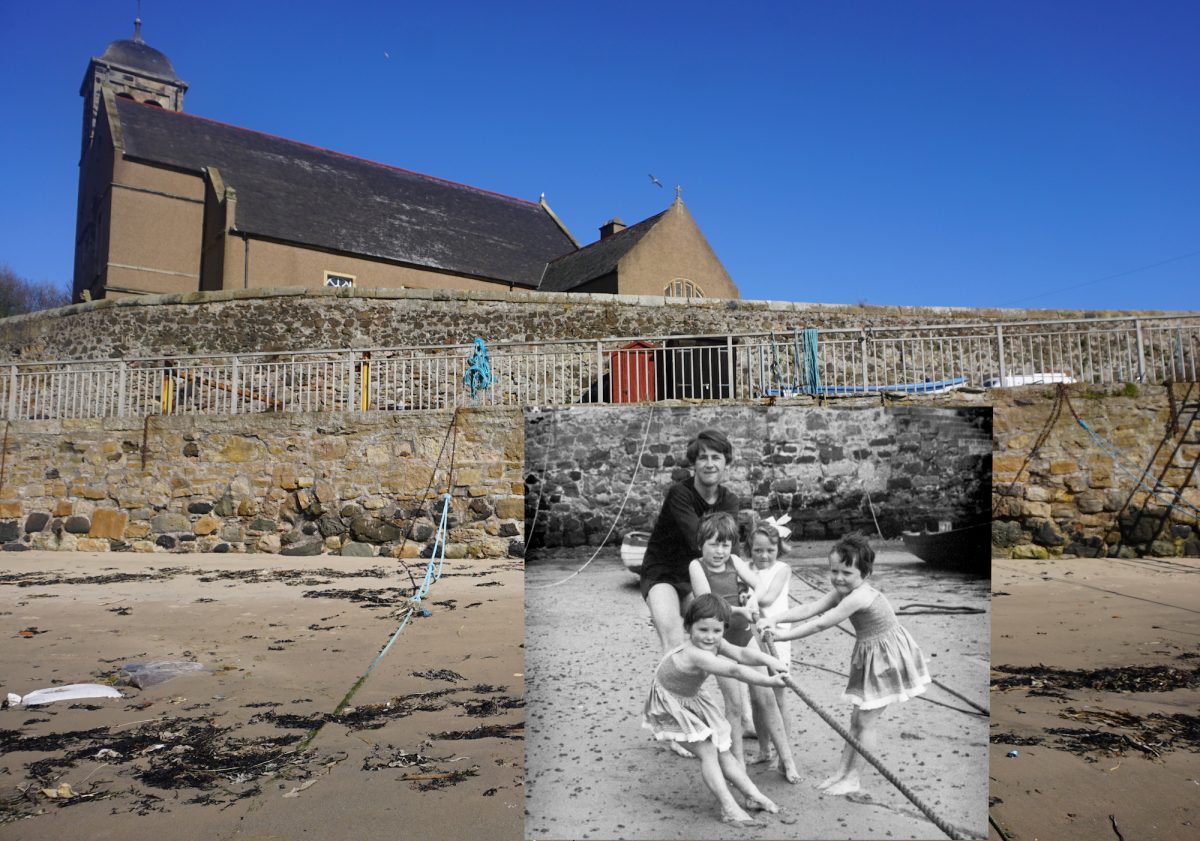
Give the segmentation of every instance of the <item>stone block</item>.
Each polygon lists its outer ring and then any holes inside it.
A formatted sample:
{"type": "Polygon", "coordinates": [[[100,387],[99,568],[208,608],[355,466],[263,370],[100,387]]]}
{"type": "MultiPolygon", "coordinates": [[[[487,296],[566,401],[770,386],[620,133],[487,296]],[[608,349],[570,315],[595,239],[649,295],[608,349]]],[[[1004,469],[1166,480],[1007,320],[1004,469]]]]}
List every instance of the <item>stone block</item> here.
{"type": "Polygon", "coordinates": [[[113,540],[120,540],[124,538],[129,518],[127,512],[110,509],[97,509],[92,516],[91,525],[88,535],[92,538],[103,538],[113,540]]]}
{"type": "Polygon", "coordinates": [[[74,507],[72,502],[68,500],[60,500],[55,505],[51,514],[55,517],[68,517],[73,513],[74,507]]]}
{"type": "Polygon", "coordinates": [[[24,532],[28,534],[43,531],[48,523],[50,518],[48,514],[44,512],[33,512],[25,520],[24,532]]]}
{"type": "Polygon", "coordinates": [[[496,516],[501,519],[518,520],[523,521],[524,515],[524,499],[521,497],[502,497],[496,501],[495,510],[496,516]]]}
{"type": "Polygon", "coordinates": [[[354,519],[351,523],[350,528],[351,533],[355,539],[361,542],[376,543],[384,543],[397,540],[401,537],[400,529],[393,524],[385,522],[374,517],[363,516],[354,519]]]}
{"type": "Polygon", "coordinates": [[[106,552],[110,551],[110,542],[106,539],[102,539],[85,537],[77,540],[76,547],[76,551],[99,552],[106,552]]]}
{"type": "Polygon", "coordinates": [[[350,541],[341,546],[340,553],[342,556],[355,557],[375,557],[375,549],[372,545],[355,541],[350,541]]]}
{"type": "Polygon", "coordinates": [[[150,524],[145,522],[134,522],[128,524],[125,529],[124,538],[129,539],[138,539],[147,537],[150,533],[150,524]]]}
{"type": "Polygon", "coordinates": [[[276,533],[272,533],[261,536],[255,545],[257,550],[261,552],[272,554],[279,554],[281,547],[281,537],[276,533]]]}
{"type": "Polygon", "coordinates": [[[1048,559],[1050,556],[1049,552],[1045,547],[1032,544],[1021,544],[1013,548],[1011,557],[1015,559],[1048,559]]]}
{"type": "Polygon", "coordinates": [[[158,548],[154,542],[147,540],[135,540],[130,543],[130,551],[141,553],[154,553],[158,548]]]}
{"type": "Polygon", "coordinates": [[[1086,514],[1094,514],[1103,511],[1105,507],[1105,498],[1103,494],[1094,490],[1081,492],[1076,498],[1075,503],[1079,511],[1086,514]]]}
{"type": "Polygon", "coordinates": [[[280,554],[286,556],[311,556],[323,554],[325,548],[323,538],[311,538],[306,540],[289,545],[281,549],[280,554]]]}
{"type": "Polygon", "coordinates": [[[72,516],[67,518],[64,523],[64,529],[68,532],[74,534],[87,534],[91,527],[89,519],[83,516],[72,516]]]}
{"type": "Polygon", "coordinates": [[[247,463],[258,463],[265,459],[267,452],[263,443],[257,439],[233,436],[227,439],[219,450],[217,460],[221,462],[238,464],[247,463]]]}
{"type": "Polygon", "coordinates": [[[152,532],[156,534],[162,534],[174,532],[184,532],[190,530],[191,525],[187,517],[181,514],[175,513],[162,513],[153,517],[150,522],[152,532]]]}
{"type": "Polygon", "coordinates": [[[201,536],[210,535],[222,525],[222,519],[206,514],[199,518],[192,526],[192,530],[196,535],[201,536]]]}

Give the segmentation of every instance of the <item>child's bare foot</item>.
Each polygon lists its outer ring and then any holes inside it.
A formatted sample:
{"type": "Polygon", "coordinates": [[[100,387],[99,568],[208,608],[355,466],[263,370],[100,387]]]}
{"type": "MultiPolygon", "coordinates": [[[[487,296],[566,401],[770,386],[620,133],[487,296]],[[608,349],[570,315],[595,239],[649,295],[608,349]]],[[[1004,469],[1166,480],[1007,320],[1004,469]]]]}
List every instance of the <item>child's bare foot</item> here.
{"type": "Polygon", "coordinates": [[[747,765],[758,765],[770,762],[773,758],[771,753],[769,751],[765,752],[761,752],[748,758],[747,765]]]}
{"type": "Polygon", "coordinates": [[[794,763],[783,763],[780,769],[782,774],[787,782],[794,785],[799,783],[801,778],[794,763]]]}
{"type": "Polygon", "coordinates": [[[835,774],[823,780],[815,786],[819,790],[823,791],[842,780],[842,776],[839,774],[835,774]]]}
{"type": "Polygon", "coordinates": [[[860,781],[856,778],[850,778],[848,777],[841,780],[825,789],[825,793],[832,796],[844,795],[856,792],[860,790],[860,781]]]}
{"type": "Polygon", "coordinates": [[[774,814],[779,812],[779,806],[765,796],[760,795],[759,797],[751,797],[747,798],[746,808],[751,811],[763,811],[774,814]]]}
{"type": "Polygon", "coordinates": [[[721,819],[723,823],[749,828],[759,828],[767,826],[764,822],[757,820],[741,809],[735,811],[723,812],[721,819]]]}
{"type": "Polygon", "coordinates": [[[690,752],[674,741],[668,741],[667,743],[671,751],[680,756],[687,758],[695,758],[695,755],[690,752]]]}

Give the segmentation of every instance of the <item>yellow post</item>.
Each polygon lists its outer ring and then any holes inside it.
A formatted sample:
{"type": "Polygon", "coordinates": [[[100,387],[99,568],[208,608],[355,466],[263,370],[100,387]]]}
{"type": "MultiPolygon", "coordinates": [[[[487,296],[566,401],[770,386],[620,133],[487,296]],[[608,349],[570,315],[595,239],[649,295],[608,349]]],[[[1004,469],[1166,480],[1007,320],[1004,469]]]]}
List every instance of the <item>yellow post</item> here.
{"type": "Polygon", "coordinates": [[[364,352],[362,356],[361,368],[360,407],[361,411],[367,411],[369,406],[370,398],[370,352],[364,352]]]}
{"type": "Polygon", "coordinates": [[[168,415],[173,413],[175,399],[175,383],[171,363],[167,362],[164,368],[161,401],[161,410],[163,415],[168,415]]]}

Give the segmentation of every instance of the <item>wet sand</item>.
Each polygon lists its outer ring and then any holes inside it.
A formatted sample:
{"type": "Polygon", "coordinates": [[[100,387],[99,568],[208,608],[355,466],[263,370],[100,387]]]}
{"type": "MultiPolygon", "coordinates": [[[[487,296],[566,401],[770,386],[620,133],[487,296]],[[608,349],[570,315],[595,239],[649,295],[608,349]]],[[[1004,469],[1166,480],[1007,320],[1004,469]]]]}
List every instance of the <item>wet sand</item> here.
{"type": "Polygon", "coordinates": [[[1087,559],[1036,561],[994,560],[994,586],[991,794],[991,839],[1128,839],[1134,841],[1163,841],[1200,836],[1200,718],[1200,560],[1176,559],[1087,559]]]}
{"type": "Polygon", "coordinates": [[[0,836],[26,839],[217,839],[521,837],[523,788],[522,562],[449,562],[424,602],[431,616],[414,616],[339,717],[329,717],[399,625],[397,607],[414,589],[394,559],[209,555],[165,556],[6,552],[0,567],[0,624],[5,640],[0,657],[1,691],[22,694],[53,685],[111,680],[123,663],[153,660],[196,660],[206,670],[143,689],[122,685],[123,699],[78,701],[0,711],[0,836]],[[65,785],[74,796],[52,799],[40,791],[65,785]],[[320,722],[325,722],[306,750],[300,750],[303,738],[320,722]]]}
{"type": "MultiPolygon", "coordinates": [[[[547,587],[576,571],[591,553],[545,553],[528,561],[526,575],[527,839],[938,838],[944,835],[873,768],[864,775],[864,792],[850,797],[826,797],[811,787],[834,771],[843,741],[793,694],[789,696],[789,713],[794,723],[793,750],[803,780],[795,787],[764,766],[752,766],[750,775],[763,792],[785,807],[781,816],[766,816],[766,829],[740,829],[721,824],[716,803],[702,785],[696,761],[675,757],[640,727],[641,708],[660,652],[634,577],[622,567],[616,550],[604,550],[583,573],[560,585],[547,587]]],[[[913,791],[946,820],[981,838],[986,834],[988,719],[935,685],[922,698],[891,706],[881,724],[878,755],[913,791]]],[[[933,676],[979,704],[987,705],[989,615],[925,614],[901,617],[928,656],[933,676]]],[[[875,581],[897,608],[913,603],[989,608],[989,582],[954,573],[936,573],[895,545],[882,546],[875,581]]],[[[840,699],[854,638],[833,629],[793,644],[793,677],[818,703],[845,724],[851,708],[840,699]]],[[[827,544],[796,544],[785,560],[806,580],[827,588],[827,544]]],[[[794,579],[791,595],[805,601],[818,595],[807,584],[794,579]]]]}

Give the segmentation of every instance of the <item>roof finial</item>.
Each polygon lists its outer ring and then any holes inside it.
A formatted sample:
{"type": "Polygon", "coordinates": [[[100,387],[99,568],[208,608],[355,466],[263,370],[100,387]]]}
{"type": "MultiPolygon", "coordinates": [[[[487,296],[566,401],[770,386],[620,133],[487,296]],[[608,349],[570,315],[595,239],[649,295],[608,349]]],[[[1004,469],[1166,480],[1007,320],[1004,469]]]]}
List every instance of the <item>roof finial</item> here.
{"type": "Polygon", "coordinates": [[[133,41],[136,43],[144,43],[140,32],[142,20],[140,16],[141,4],[141,0],[138,0],[137,5],[138,8],[137,15],[134,22],[134,32],[133,41]]]}
{"type": "Polygon", "coordinates": [[[681,201],[681,185],[676,185],[675,189],[676,197],[676,202],[681,201]]]}

